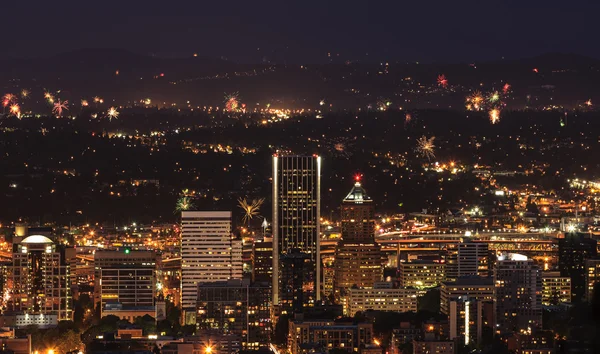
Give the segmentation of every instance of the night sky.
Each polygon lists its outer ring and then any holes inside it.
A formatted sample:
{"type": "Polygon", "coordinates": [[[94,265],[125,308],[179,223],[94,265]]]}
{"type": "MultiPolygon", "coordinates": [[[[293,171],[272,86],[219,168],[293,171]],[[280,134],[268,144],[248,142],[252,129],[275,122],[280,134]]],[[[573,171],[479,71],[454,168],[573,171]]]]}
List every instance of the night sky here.
{"type": "Polygon", "coordinates": [[[596,40],[600,32],[600,1],[564,0],[525,0],[469,1],[456,0],[336,1],[234,1],[159,1],[113,0],[101,1],[47,1],[32,0],[4,2],[0,10],[5,33],[0,57],[22,57],[43,56],[84,48],[125,48],[138,53],[165,56],[188,56],[195,52],[202,56],[222,57],[241,62],[258,62],[264,59],[298,63],[328,62],[328,52],[337,60],[379,61],[383,60],[452,62],[525,57],[551,52],[576,53],[600,58],[600,49],[596,40]]]}

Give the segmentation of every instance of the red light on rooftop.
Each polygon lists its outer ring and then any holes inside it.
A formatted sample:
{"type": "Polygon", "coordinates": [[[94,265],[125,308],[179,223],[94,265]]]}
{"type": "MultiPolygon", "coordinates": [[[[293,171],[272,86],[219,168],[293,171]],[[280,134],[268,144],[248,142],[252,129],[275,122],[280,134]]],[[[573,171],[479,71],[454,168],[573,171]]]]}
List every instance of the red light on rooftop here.
{"type": "Polygon", "coordinates": [[[355,176],[355,180],[356,182],[360,182],[361,178],[361,175],[360,174],[356,174],[355,176]]]}

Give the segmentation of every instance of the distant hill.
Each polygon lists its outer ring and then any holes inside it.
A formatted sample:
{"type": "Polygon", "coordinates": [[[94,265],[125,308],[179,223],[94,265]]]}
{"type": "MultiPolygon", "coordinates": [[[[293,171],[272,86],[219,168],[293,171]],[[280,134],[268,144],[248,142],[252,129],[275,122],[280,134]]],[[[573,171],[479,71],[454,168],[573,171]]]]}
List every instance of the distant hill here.
{"type": "Polygon", "coordinates": [[[591,98],[600,102],[600,89],[596,83],[600,80],[600,60],[571,54],[553,53],[530,58],[461,64],[371,63],[335,63],[323,65],[294,66],[263,64],[240,64],[220,59],[206,57],[162,58],[136,54],[122,49],[83,49],[42,58],[0,60],[0,92],[17,92],[23,88],[30,89],[36,102],[42,104],[41,95],[42,90],[60,91],[61,98],[76,101],[98,95],[107,102],[124,105],[149,97],[157,104],[197,105],[222,105],[224,93],[239,91],[241,99],[250,106],[269,103],[275,106],[317,108],[319,100],[324,99],[329,109],[365,107],[384,97],[404,108],[420,108],[461,107],[465,94],[474,90],[499,90],[506,81],[511,84],[514,109],[525,104],[555,102],[565,105],[591,98]],[[445,74],[453,90],[436,92],[436,77],[445,74]],[[411,80],[413,87],[408,87],[407,77],[411,80]]]}

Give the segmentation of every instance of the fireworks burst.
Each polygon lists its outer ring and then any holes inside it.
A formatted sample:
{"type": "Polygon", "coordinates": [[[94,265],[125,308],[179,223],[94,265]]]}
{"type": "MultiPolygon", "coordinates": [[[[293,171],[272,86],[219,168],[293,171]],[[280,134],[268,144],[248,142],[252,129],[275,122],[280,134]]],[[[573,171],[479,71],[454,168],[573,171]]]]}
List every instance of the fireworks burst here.
{"type": "Polygon", "coordinates": [[[448,80],[444,74],[442,74],[438,76],[437,79],[438,86],[439,86],[445,89],[448,85],[448,80]]]}
{"type": "Polygon", "coordinates": [[[247,224],[256,216],[258,216],[260,208],[264,202],[264,198],[254,199],[249,203],[246,198],[238,198],[238,206],[244,211],[244,215],[242,221],[247,224]]]}
{"type": "Polygon", "coordinates": [[[475,91],[475,92],[466,98],[466,104],[467,110],[472,111],[479,111],[483,109],[483,104],[485,103],[483,97],[483,96],[480,91],[475,91]]]}
{"type": "Polygon", "coordinates": [[[352,139],[340,137],[338,138],[330,139],[325,146],[328,152],[337,158],[341,158],[348,159],[353,155],[351,149],[354,144],[352,139]]]}
{"type": "Polygon", "coordinates": [[[319,105],[322,106],[326,105],[325,104],[325,100],[323,99],[322,99],[319,101],[319,105]]]}
{"type": "Polygon", "coordinates": [[[502,89],[503,93],[506,94],[510,91],[511,87],[511,85],[507,83],[505,83],[502,89]]]}
{"type": "Polygon", "coordinates": [[[81,101],[81,106],[83,107],[87,107],[89,106],[89,102],[87,100],[83,99],[81,101]]]}
{"type": "Polygon", "coordinates": [[[499,122],[500,118],[500,110],[496,108],[489,110],[489,117],[491,124],[495,124],[499,122]]]}
{"type": "Polygon", "coordinates": [[[424,136],[423,136],[417,140],[417,146],[415,150],[421,156],[428,159],[429,160],[431,160],[435,158],[435,147],[434,143],[435,137],[428,138],[424,136]]]}
{"type": "Polygon", "coordinates": [[[498,92],[497,91],[493,91],[495,92],[490,93],[488,97],[488,101],[491,103],[495,103],[499,101],[500,100],[500,96],[498,92]]]}
{"type": "Polygon", "coordinates": [[[16,98],[17,98],[14,94],[10,93],[8,93],[4,95],[2,99],[2,103],[5,108],[10,105],[16,103],[16,98]]]}
{"type": "Polygon", "coordinates": [[[412,114],[408,112],[405,115],[405,124],[409,124],[411,122],[412,118],[412,114]]]}
{"type": "Polygon", "coordinates": [[[63,111],[65,110],[69,110],[68,105],[68,100],[65,100],[64,102],[59,99],[54,105],[52,112],[58,116],[58,117],[62,117],[63,111]]]}
{"type": "Polygon", "coordinates": [[[22,89],[21,94],[21,98],[28,98],[30,94],[30,91],[26,89],[22,89]]]}
{"type": "Polygon", "coordinates": [[[119,115],[120,114],[115,107],[110,107],[108,111],[107,112],[107,116],[109,119],[109,121],[112,121],[112,119],[117,119],[119,115]]]}
{"type": "Polygon", "coordinates": [[[45,92],[44,94],[44,98],[46,99],[49,104],[54,104],[55,100],[54,96],[49,92],[45,92]]]}
{"type": "Polygon", "coordinates": [[[467,102],[466,106],[468,110],[473,110],[478,111],[482,109],[482,105],[484,101],[483,95],[479,91],[475,91],[472,95],[468,96],[467,95],[466,102],[467,102]]]}
{"type": "Polygon", "coordinates": [[[195,207],[190,197],[186,196],[182,196],[177,200],[176,207],[174,213],[176,213],[189,210],[195,207]]]}
{"type": "Polygon", "coordinates": [[[592,105],[592,100],[590,99],[588,99],[585,103],[586,106],[591,107],[592,105]]]}
{"type": "Polygon", "coordinates": [[[10,113],[14,115],[18,118],[20,119],[21,117],[21,111],[20,106],[16,103],[15,103],[10,106],[10,113]]]}
{"type": "Polygon", "coordinates": [[[236,111],[239,106],[239,95],[238,91],[233,93],[225,96],[225,107],[226,111],[231,112],[232,112],[236,111]]]}

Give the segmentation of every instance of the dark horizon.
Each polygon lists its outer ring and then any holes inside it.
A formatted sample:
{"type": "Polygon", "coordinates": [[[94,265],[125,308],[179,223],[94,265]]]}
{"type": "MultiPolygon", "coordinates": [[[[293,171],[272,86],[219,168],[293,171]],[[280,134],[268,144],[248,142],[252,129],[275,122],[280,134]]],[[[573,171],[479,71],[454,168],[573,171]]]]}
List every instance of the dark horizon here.
{"type": "Polygon", "coordinates": [[[107,1],[100,4],[64,1],[61,6],[39,1],[31,3],[11,2],[4,5],[6,28],[16,29],[4,43],[0,58],[37,57],[67,52],[81,48],[122,48],[138,53],[169,57],[183,57],[196,53],[200,56],[225,58],[234,62],[253,63],[264,61],[295,63],[324,63],[330,61],[375,61],[428,62],[447,63],[525,58],[553,52],[570,53],[599,58],[600,49],[590,46],[600,26],[593,17],[600,9],[600,4],[581,1],[564,2],[560,1],[500,2],[487,3],[471,2],[459,4],[436,0],[425,3],[351,2],[335,2],[323,3],[310,0],[297,4],[274,2],[248,3],[234,0],[220,4],[166,4],[156,1],[148,1],[141,6],[136,3],[107,1]]]}

